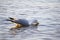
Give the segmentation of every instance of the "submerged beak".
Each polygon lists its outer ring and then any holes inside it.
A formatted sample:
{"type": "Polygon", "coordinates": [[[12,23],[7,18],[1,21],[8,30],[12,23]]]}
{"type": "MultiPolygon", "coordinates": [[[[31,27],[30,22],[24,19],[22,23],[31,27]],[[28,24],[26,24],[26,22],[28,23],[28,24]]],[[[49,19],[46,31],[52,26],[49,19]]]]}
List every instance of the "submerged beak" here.
{"type": "Polygon", "coordinates": [[[36,26],[40,25],[38,24],[40,23],[36,20],[34,20],[31,25],[36,26]]]}

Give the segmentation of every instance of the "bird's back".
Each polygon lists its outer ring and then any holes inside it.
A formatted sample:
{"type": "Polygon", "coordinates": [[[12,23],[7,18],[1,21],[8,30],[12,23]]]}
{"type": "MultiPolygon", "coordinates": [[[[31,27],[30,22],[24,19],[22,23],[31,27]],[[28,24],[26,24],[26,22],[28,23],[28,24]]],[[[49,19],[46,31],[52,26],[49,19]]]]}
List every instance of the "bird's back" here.
{"type": "Polygon", "coordinates": [[[28,20],[24,19],[20,19],[15,21],[17,22],[15,23],[22,24],[24,26],[29,26],[29,24],[28,20]]]}

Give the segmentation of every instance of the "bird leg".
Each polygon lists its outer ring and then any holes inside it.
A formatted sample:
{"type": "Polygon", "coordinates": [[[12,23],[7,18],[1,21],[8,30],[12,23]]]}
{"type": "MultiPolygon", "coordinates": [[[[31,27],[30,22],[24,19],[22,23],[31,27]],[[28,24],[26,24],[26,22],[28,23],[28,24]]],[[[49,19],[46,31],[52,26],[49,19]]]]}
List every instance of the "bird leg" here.
{"type": "Polygon", "coordinates": [[[23,26],[20,24],[16,24],[16,26],[12,27],[11,30],[14,29],[19,29],[23,26]]]}

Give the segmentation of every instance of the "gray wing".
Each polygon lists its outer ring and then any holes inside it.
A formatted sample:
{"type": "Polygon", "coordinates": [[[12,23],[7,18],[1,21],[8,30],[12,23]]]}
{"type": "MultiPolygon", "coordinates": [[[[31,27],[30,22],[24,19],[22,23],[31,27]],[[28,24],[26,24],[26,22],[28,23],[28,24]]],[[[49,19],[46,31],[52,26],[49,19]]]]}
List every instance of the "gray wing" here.
{"type": "Polygon", "coordinates": [[[29,26],[29,24],[28,20],[24,19],[18,19],[20,20],[15,20],[15,23],[21,24],[25,26],[29,26]]]}

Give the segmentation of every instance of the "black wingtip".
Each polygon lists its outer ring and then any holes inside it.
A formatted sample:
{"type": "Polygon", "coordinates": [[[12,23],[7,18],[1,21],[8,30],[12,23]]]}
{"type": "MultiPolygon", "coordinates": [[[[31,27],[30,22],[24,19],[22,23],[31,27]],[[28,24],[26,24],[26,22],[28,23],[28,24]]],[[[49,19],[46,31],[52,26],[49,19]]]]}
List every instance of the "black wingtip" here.
{"type": "Polygon", "coordinates": [[[9,18],[10,20],[14,20],[14,18],[10,17],[9,18]]]}

